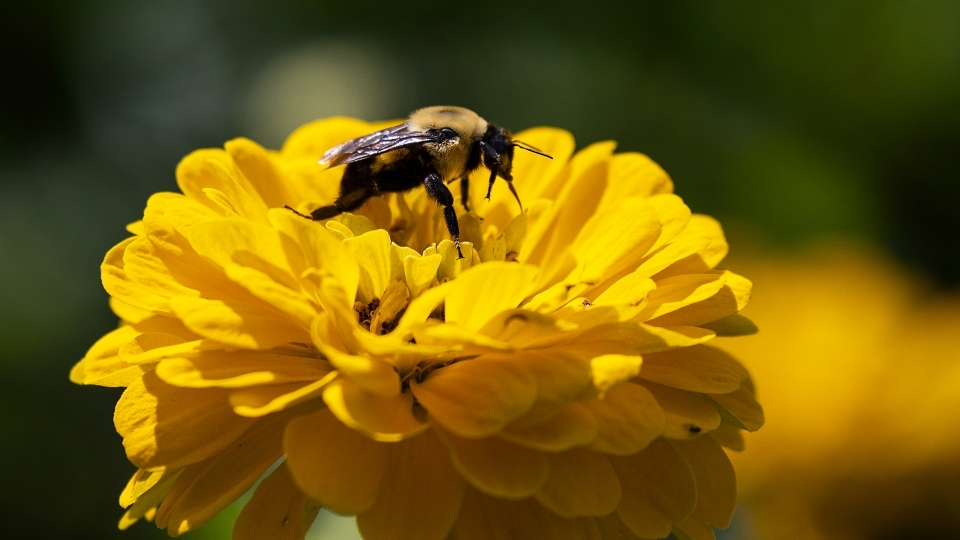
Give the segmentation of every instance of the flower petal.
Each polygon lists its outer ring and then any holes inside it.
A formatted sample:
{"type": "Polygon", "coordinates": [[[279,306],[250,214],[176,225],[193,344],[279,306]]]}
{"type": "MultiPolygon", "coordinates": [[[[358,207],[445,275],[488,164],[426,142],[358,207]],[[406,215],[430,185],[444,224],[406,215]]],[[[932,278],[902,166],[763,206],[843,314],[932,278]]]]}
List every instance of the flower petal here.
{"type": "Polygon", "coordinates": [[[632,263],[636,263],[656,242],[661,232],[661,225],[656,212],[647,200],[642,198],[630,198],[620,201],[604,213],[593,215],[580,231],[570,248],[577,260],[583,267],[579,281],[589,284],[597,284],[623,270],[632,263]]]}
{"type": "Polygon", "coordinates": [[[541,452],[524,448],[494,437],[479,439],[464,439],[452,434],[439,432],[442,439],[450,449],[454,466],[463,478],[479,491],[495,497],[509,499],[521,499],[533,495],[547,479],[549,469],[547,456],[541,452]]]}
{"type": "Polygon", "coordinates": [[[170,300],[170,307],[189,329],[204,337],[241,348],[262,350],[272,348],[289,343],[310,343],[309,331],[275,309],[233,301],[208,300],[199,298],[176,297],[170,300]]]}
{"type": "Polygon", "coordinates": [[[381,396],[367,391],[349,379],[340,377],[331,383],[323,390],[323,400],[338,419],[349,427],[363,432],[376,441],[393,442],[416,436],[428,428],[429,424],[417,418],[414,414],[414,397],[408,393],[399,394],[391,397],[381,396]]]}
{"type": "Polygon", "coordinates": [[[646,380],[692,392],[725,394],[737,390],[743,381],[747,380],[749,375],[745,368],[729,354],[719,349],[705,345],[693,345],[644,355],[644,362],[639,376],[646,380]]]}
{"type": "Polygon", "coordinates": [[[249,386],[232,391],[229,395],[229,401],[235,413],[245,417],[260,417],[288,409],[294,406],[314,399],[320,396],[327,385],[338,376],[334,370],[324,377],[308,384],[302,383],[291,383],[260,386],[249,386]]]}
{"type": "Polygon", "coordinates": [[[460,510],[464,489],[464,482],[455,471],[446,449],[431,430],[422,435],[390,445],[390,454],[386,473],[383,477],[377,502],[369,509],[357,516],[357,524],[362,536],[368,540],[443,540],[451,530],[460,510]]]}
{"type": "Polygon", "coordinates": [[[641,356],[631,355],[608,354],[595,357],[591,360],[591,369],[594,388],[598,391],[600,397],[618,385],[636,376],[640,371],[642,360],[641,356]]]}
{"type": "Polygon", "coordinates": [[[322,410],[312,414],[296,418],[288,423],[283,437],[287,465],[296,483],[308,496],[323,503],[327,507],[341,515],[355,515],[368,509],[374,504],[387,463],[389,445],[376,442],[352,429],[345,426],[328,410],[322,410]]]}
{"type": "Polygon", "coordinates": [[[575,402],[569,404],[547,420],[532,425],[510,425],[501,432],[499,436],[504,439],[527,448],[549,452],[559,452],[573,447],[586,445],[595,439],[599,430],[599,423],[596,417],[583,405],[575,402]]]}
{"type": "Polygon", "coordinates": [[[617,510],[621,519],[634,533],[643,538],[660,538],[670,534],[673,523],[680,522],[692,513],[696,505],[698,493],[696,479],[692,470],[683,457],[674,447],[660,439],[652,443],[637,455],[610,459],[618,474],[622,489],[622,497],[617,510]]]}
{"type": "Polygon", "coordinates": [[[434,371],[422,383],[412,382],[410,387],[419,402],[426,408],[433,419],[455,434],[469,438],[482,438],[498,432],[511,421],[527,411],[536,399],[537,392],[536,379],[521,366],[511,362],[494,358],[484,360],[485,355],[475,359],[461,361],[434,371]]]}
{"type": "Polygon", "coordinates": [[[763,409],[757,401],[749,379],[742,383],[740,388],[733,392],[721,394],[713,394],[709,397],[721,408],[720,412],[722,416],[728,414],[735,418],[738,427],[752,431],[758,430],[765,422],[763,409]]]}
{"type": "Polygon", "coordinates": [[[715,429],[721,424],[721,417],[717,410],[704,400],[697,396],[688,392],[652,383],[644,382],[643,386],[651,391],[665,414],[665,424],[664,437],[679,440],[686,440],[697,438],[701,434],[715,429]]]}
{"type": "Polygon", "coordinates": [[[224,148],[245,180],[267,206],[273,208],[279,208],[287,204],[294,204],[301,199],[300,194],[294,194],[294,186],[283,178],[279,169],[272,159],[267,150],[257,143],[249,139],[240,137],[225,143],[224,148]]]}
{"type": "MultiPolygon", "coordinates": [[[[120,530],[125,530],[142,518],[148,516],[155,511],[172,488],[182,469],[178,469],[157,471],[153,473],[156,477],[149,487],[136,495],[136,499],[128,505],[121,504],[125,507],[129,506],[117,525],[120,530]]],[[[131,480],[131,484],[136,480],[137,474],[131,480]]],[[[144,471],[140,469],[138,473],[144,471]]]]}
{"type": "Polygon", "coordinates": [[[305,327],[309,327],[318,312],[315,306],[307,300],[303,294],[275,281],[265,273],[255,269],[235,264],[230,264],[224,268],[229,279],[245,288],[252,294],[261,300],[298,321],[305,327]]]}
{"type": "Polygon", "coordinates": [[[527,294],[538,271],[535,266],[504,262],[490,262],[468,269],[457,278],[446,298],[445,311],[445,320],[449,323],[455,323],[470,331],[479,330],[491,319],[500,312],[517,307],[527,294]]]}
{"type": "Polygon", "coordinates": [[[239,175],[231,158],[223,149],[205,149],[195,151],[185,157],[178,165],[176,171],[177,183],[183,193],[193,200],[205,205],[216,212],[221,213],[221,207],[207,196],[205,190],[215,190],[223,194],[224,198],[237,213],[245,218],[265,223],[266,206],[252,187],[239,175]]]}
{"type": "Polygon", "coordinates": [[[156,371],[161,380],[171,385],[194,388],[218,387],[225,388],[238,388],[256,385],[314,381],[325,377],[332,369],[329,363],[316,358],[293,356],[265,352],[243,351],[219,351],[202,351],[188,358],[172,358],[164,360],[157,366],[156,371]]]}
{"type": "Polygon", "coordinates": [[[607,456],[596,452],[577,449],[550,455],[550,476],[535,496],[536,500],[553,512],[565,518],[608,515],[616,509],[621,497],[621,491],[619,479],[607,456]]]}
{"type": "Polygon", "coordinates": [[[294,275],[301,276],[308,268],[324,269],[337,280],[344,291],[350,303],[354,302],[360,275],[357,263],[352,253],[344,246],[342,241],[332,232],[316,223],[305,219],[285,210],[276,209],[270,211],[269,216],[272,224],[281,232],[280,241],[294,275]]]}
{"type": "Polygon", "coordinates": [[[309,500],[295,485],[286,466],[282,464],[261,482],[250,501],[246,504],[238,517],[233,528],[232,540],[302,540],[320,509],[320,505],[309,500]]]}
{"type": "Polygon", "coordinates": [[[357,293],[357,301],[368,303],[382,296],[386,288],[391,282],[404,279],[404,266],[402,261],[393,249],[388,232],[380,228],[343,241],[344,246],[350,251],[357,262],[360,270],[359,277],[359,287],[357,293]]]}
{"type": "Polygon", "coordinates": [[[630,455],[643,449],[663,433],[665,419],[664,414],[653,396],[647,389],[632,383],[623,383],[601,399],[596,399],[582,402],[598,420],[599,430],[597,437],[589,448],[593,450],[616,455],[630,455]]]}
{"type": "Polygon", "coordinates": [[[729,526],[736,504],[736,485],[734,469],[722,447],[710,437],[702,437],[691,441],[672,441],[671,444],[679,451],[690,467],[696,479],[697,487],[697,503],[695,513],[711,525],[721,528],[729,526]]]}
{"type": "Polygon", "coordinates": [[[116,407],[114,418],[116,429],[122,438],[129,460],[142,469],[164,466],[169,468],[194,463],[212,456],[234,441],[253,424],[253,420],[236,416],[228,404],[226,391],[218,389],[183,389],[164,383],[151,371],[125,389],[116,407]]]}
{"type": "Polygon", "coordinates": [[[292,273],[277,231],[268,226],[237,218],[225,218],[197,223],[190,228],[188,238],[192,247],[201,255],[212,261],[221,268],[234,264],[258,270],[277,283],[298,291],[299,286],[292,273]]]}
{"type": "Polygon", "coordinates": [[[280,437],[284,425],[289,419],[289,415],[276,415],[257,422],[232,444],[214,458],[187,467],[179,477],[158,511],[156,518],[158,526],[167,527],[170,535],[176,536],[197,528],[215,517],[217,513],[238,498],[252,486],[268,468],[282,456],[283,450],[280,437]]]}
{"type": "Polygon", "coordinates": [[[748,280],[730,272],[723,272],[724,282],[723,286],[719,291],[705,299],[685,306],[650,320],[647,322],[660,326],[697,326],[721,319],[735,313],[744,308],[749,300],[752,286],[748,280]]]}
{"type": "Polygon", "coordinates": [[[462,508],[454,529],[457,540],[502,540],[547,538],[553,540],[602,540],[596,522],[587,518],[566,519],[555,514],[531,498],[518,501],[510,501],[487,496],[469,488],[464,495],[462,508]]]}
{"type": "Polygon", "coordinates": [[[610,159],[610,178],[604,196],[604,200],[614,201],[633,196],[649,197],[659,194],[673,192],[673,184],[668,174],[656,163],[646,155],[634,152],[617,153],[610,159]]]}

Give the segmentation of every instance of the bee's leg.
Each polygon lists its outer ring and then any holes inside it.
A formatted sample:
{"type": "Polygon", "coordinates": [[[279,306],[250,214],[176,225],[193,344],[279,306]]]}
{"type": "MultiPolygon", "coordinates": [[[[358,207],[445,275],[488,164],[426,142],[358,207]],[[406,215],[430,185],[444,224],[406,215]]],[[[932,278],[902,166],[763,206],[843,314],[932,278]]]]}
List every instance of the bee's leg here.
{"type": "Polygon", "coordinates": [[[341,194],[333,204],[320,207],[312,211],[309,218],[315,221],[318,221],[330,219],[344,212],[348,212],[358,208],[371,197],[378,193],[374,190],[362,188],[358,190],[341,194]]]}
{"type": "Polygon", "coordinates": [[[287,206],[287,207],[303,217],[316,221],[320,221],[330,219],[344,212],[352,211],[358,208],[371,197],[379,193],[375,182],[370,176],[354,169],[351,164],[345,172],[340,184],[340,194],[333,204],[320,207],[312,211],[309,216],[303,214],[287,206]]]}
{"type": "Polygon", "coordinates": [[[469,205],[469,178],[466,176],[460,180],[461,194],[462,205],[467,212],[470,212],[469,205]]]}
{"type": "Polygon", "coordinates": [[[490,178],[488,186],[488,190],[484,200],[490,201],[492,191],[497,175],[496,169],[492,169],[490,178]]]}
{"type": "Polygon", "coordinates": [[[453,238],[458,254],[459,260],[464,258],[461,250],[459,238],[459,227],[457,217],[453,207],[454,199],[450,191],[443,182],[439,175],[430,172],[423,181],[429,195],[441,205],[443,206],[444,219],[449,232],[453,238]]]}

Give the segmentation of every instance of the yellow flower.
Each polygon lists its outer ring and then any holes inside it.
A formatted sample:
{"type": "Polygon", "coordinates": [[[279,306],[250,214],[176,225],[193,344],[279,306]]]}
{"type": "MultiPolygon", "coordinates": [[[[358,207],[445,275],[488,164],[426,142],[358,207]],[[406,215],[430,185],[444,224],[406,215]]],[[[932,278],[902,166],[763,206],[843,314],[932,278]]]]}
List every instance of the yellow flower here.
{"type": "Polygon", "coordinates": [[[749,450],[735,457],[744,502],[749,508],[760,538],[811,540],[828,539],[918,537],[943,538],[954,536],[960,524],[956,511],[960,500],[956,487],[960,482],[960,303],[956,298],[922,302],[918,283],[886,258],[855,245],[814,249],[790,258],[782,257],[741,261],[762,292],[746,311],[764,329],[758,335],[725,343],[764,382],[759,390],[772,424],[752,438],[749,450]]]}
{"type": "Polygon", "coordinates": [[[287,203],[304,212],[333,200],[342,169],[319,170],[316,159],[335,144],[383,127],[349,119],[329,119],[301,127],[277,153],[244,138],[188,155],[177,168],[178,192],[152,195],[141,220],[129,226],[132,236],[109,251],[102,266],[103,282],[123,326],[99,340],[70,375],[77,383],[127,387],[116,407],[115,422],[130,461],[140,468],[122,494],[123,528],[145,516],[174,536],[201,525],[246,491],[279,459],[284,460],[259,486],[237,521],[234,539],[301,538],[321,505],[343,515],[354,515],[366,539],[589,538],[713,537],[712,528],[728,525],[735,503],[734,471],[722,447],[741,448],[741,429],[756,430],[763,421],[747,371],[728,354],[707,344],[714,336],[750,333],[753,324],[736,313],[747,303],[751,283],[732,272],[714,269],[728,251],[720,226],[708,216],[691,215],[664,172],[643,154],[613,154],[613,143],[596,143],[575,154],[570,133],[543,127],[517,136],[555,156],[517,155],[513,172],[525,213],[506,190],[496,190],[490,203],[480,202],[486,187],[482,172],[472,181],[475,212],[459,215],[464,258],[459,260],[435,205],[422,189],[369,201],[356,216],[347,214],[321,225],[281,208],[287,203]]]}

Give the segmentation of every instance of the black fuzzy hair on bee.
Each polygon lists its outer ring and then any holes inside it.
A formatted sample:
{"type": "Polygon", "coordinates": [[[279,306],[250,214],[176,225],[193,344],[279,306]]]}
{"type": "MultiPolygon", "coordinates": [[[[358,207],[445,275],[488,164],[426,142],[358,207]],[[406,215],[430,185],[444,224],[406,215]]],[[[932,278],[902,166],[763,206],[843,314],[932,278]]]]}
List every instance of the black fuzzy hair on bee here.
{"type": "Polygon", "coordinates": [[[482,165],[491,172],[486,197],[488,201],[497,176],[503,178],[522,209],[522,204],[513,184],[512,171],[514,152],[517,148],[552,159],[549,155],[527,144],[513,139],[509,131],[488,122],[472,111],[460,107],[436,106],[416,110],[404,123],[345,142],[327,151],[318,162],[331,167],[346,165],[338,197],[333,204],[314,209],[309,215],[297,213],[306,218],[319,221],[332,218],[342,213],[355,210],[371,197],[385,193],[405,192],[424,184],[430,197],[442,206],[446,226],[456,246],[459,258],[463,258],[459,240],[459,226],[453,205],[454,198],[446,184],[455,180],[461,180],[461,203],[468,212],[469,174],[482,165]]]}

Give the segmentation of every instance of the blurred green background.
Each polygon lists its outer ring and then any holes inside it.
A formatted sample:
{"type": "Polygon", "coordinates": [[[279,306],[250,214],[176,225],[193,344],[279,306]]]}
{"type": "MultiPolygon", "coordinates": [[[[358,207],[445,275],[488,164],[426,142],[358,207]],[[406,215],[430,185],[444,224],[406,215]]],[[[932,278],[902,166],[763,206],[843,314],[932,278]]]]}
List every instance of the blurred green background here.
{"type": "MultiPolygon", "coordinates": [[[[138,218],[150,193],[175,189],[174,168],[180,158],[197,147],[214,147],[241,134],[276,149],[293,128],[315,118],[340,114],[376,119],[403,117],[418,106],[461,104],[514,131],[536,125],[557,125],[573,131],[580,146],[602,139],[617,139],[621,150],[646,152],[673,176],[679,193],[694,210],[721,218],[736,249],[788,249],[828,236],[851,236],[879,244],[943,289],[960,282],[960,4],[955,0],[880,1],[734,0],[723,2],[451,2],[260,0],[137,0],[7,2],[0,17],[0,424],[0,511],[5,539],[159,539],[166,534],[143,522],[122,533],[116,530],[117,496],[131,472],[110,419],[119,390],[73,387],[66,374],[93,341],[116,325],[99,282],[99,264],[106,250],[127,235],[122,226],[138,218]]],[[[188,538],[227,538],[232,518],[224,517],[188,538]]]]}

